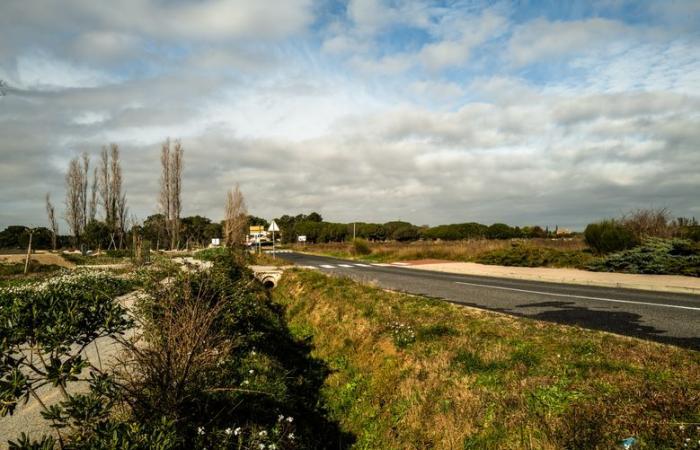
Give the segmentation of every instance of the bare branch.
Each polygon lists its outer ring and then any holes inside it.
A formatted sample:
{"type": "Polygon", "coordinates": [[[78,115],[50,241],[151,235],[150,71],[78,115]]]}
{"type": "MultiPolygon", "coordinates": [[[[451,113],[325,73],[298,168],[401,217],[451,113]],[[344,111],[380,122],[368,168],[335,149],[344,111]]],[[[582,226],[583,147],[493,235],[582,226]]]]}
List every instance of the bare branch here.
{"type": "Polygon", "coordinates": [[[227,192],[227,198],[225,210],[225,215],[224,232],[226,245],[230,247],[244,242],[247,223],[247,210],[244,198],[239,186],[237,182],[234,188],[227,192]]]}

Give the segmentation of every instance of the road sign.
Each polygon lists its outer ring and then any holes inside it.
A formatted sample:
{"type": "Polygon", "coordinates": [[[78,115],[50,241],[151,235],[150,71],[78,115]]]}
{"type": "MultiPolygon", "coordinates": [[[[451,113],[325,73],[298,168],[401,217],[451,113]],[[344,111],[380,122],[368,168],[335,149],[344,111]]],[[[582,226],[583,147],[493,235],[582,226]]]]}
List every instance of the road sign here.
{"type": "Polygon", "coordinates": [[[268,231],[273,232],[279,232],[279,228],[275,221],[273,219],[268,229],[268,231]]]}
{"type": "Polygon", "coordinates": [[[298,242],[305,242],[307,241],[307,237],[304,235],[299,235],[298,238],[298,242]]]}

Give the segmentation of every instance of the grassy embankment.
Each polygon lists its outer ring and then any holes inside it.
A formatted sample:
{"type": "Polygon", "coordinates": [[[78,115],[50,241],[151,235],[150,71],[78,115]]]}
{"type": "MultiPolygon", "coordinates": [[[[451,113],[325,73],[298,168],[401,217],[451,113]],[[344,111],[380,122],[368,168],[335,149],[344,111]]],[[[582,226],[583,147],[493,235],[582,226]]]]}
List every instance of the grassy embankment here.
{"type": "Polygon", "coordinates": [[[633,436],[639,439],[633,448],[700,448],[700,353],[669,346],[577,328],[509,317],[415,296],[393,293],[313,272],[296,270],[287,272],[273,296],[284,305],[292,333],[313,340],[314,356],[326,361],[332,371],[321,392],[334,420],[358,438],[354,448],[372,449],[389,448],[499,449],[544,448],[616,448],[618,440],[633,436]]]}
{"type": "Polygon", "coordinates": [[[372,262],[388,262],[424,259],[438,259],[451,261],[518,266],[583,267],[595,259],[582,239],[566,240],[533,239],[524,241],[490,240],[483,240],[455,241],[444,241],[440,242],[422,241],[406,243],[394,242],[367,242],[369,254],[360,254],[351,243],[313,244],[292,246],[295,250],[343,258],[355,258],[372,262]]]}

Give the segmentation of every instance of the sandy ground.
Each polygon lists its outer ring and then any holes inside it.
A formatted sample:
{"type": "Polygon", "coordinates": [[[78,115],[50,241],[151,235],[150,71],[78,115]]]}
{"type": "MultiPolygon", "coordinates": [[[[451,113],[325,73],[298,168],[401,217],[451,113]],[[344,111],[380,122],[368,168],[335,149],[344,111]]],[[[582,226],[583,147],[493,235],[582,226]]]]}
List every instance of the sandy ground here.
{"type": "Polygon", "coordinates": [[[532,280],[548,282],[603,286],[658,291],[700,294],[700,278],[674,275],[650,275],[596,272],[574,269],[546,268],[512,267],[431,260],[411,261],[400,264],[411,269],[435,271],[462,274],[532,280]]]}
{"type": "MultiPolygon", "coordinates": [[[[67,268],[72,268],[76,266],[74,264],[66,260],[57,254],[44,252],[39,252],[31,254],[31,259],[38,262],[43,265],[51,265],[51,264],[67,268]]],[[[0,256],[0,263],[11,263],[24,262],[27,254],[5,254],[0,256]]]]}

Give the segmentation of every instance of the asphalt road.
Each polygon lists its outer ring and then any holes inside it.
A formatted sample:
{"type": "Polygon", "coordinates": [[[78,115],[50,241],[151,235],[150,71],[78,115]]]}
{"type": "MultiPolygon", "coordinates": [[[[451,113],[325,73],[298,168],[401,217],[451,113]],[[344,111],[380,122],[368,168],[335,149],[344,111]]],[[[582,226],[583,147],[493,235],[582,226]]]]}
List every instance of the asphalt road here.
{"type": "Polygon", "coordinates": [[[565,284],[454,274],[413,269],[395,266],[380,266],[334,258],[296,253],[278,253],[280,257],[301,266],[310,266],[335,276],[347,276],[361,282],[372,282],[384,288],[443,299],[460,304],[534,319],[595,329],[700,350],[700,296],[696,295],[565,284]]]}

